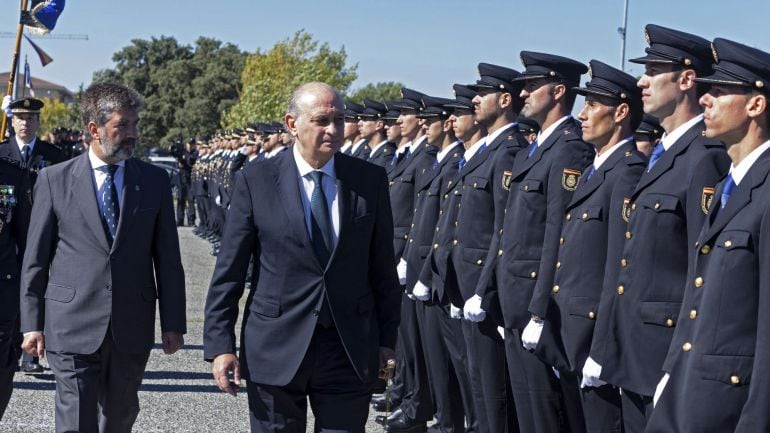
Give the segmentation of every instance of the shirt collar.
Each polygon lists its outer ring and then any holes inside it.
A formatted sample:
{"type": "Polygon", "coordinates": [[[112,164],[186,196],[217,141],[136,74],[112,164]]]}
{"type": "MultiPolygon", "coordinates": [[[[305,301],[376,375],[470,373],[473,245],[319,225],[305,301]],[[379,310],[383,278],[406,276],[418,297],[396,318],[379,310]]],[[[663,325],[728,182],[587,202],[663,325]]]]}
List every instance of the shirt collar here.
{"type": "Polygon", "coordinates": [[[485,137],[472,144],[465,152],[464,155],[465,160],[468,161],[477,153],[480,147],[486,143],[486,137],[485,137]]]}
{"type": "Polygon", "coordinates": [[[630,141],[633,137],[629,136],[615,144],[602,154],[601,155],[597,154],[593,163],[593,167],[598,170],[604,162],[606,162],[613,153],[620,147],[624,144],[630,141]]]}
{"type": "Polygon", "coordinates": [[[690,129],[696,124],[703,120],[704,114],[700,114],[676,128],[670,133],[665,133],[661,141],[666,152],[670,147],[690,129]]]}
{"type": "Polygon", "coordinates": [[[37,137],[35,136],[27,143],[23,142],[17,134],[15,138],[20,151],[22,150],[25,145],[28,145],[31,152],[34,148],[34,146],[36,142],[37,137]]]}
{"type": "Polygon", "coordinates": [[[572,118],[571,114],[561,118],[555,122],[546,129],[539,133],[536,140],[538,144],[538,147],[547,140],[554,131],[558,127],[567,120],[572,118]]]}
{"type": "Polygon", "coordinates": [[[736,185],[738,185],[748,172],[751,167],[757,160],[770,146],[770,141],[767,141],[749,153],[736,167],[731,163],[730,172],[736,185]]]}
{"type": "Polygon", "coordinates": [[[356,152],[360,147],[360,146],[366,142],[366,139],[359,139],[352,147],[352,152],[356,152]]]}
{"type": "Polygon", "coordinates": [[[440,164],[450,152],[461,144],[461,140],[456,141],[437,153],[437,160],[440,164]]]}
{"type": "MultiPolygon", "coordinates": [[[[299,171],[300,177],[305,177],[311,172],[316,170],[305,161],[302,157],[299,152],[299,146],[293,146],[293,156],[296,164],[299,171]]],[[[334,167],[334,162],[335,158],[333,155],[332,158],[323,166],[318,170],[329,176],[332,179],[336,179],[334,167]]]]}
{"type": "Polygon", "coordinates": [[[512,122],[505,125],[497,129],[493,132],[487,135],[486,140],[487,143],[491,143],[508,128],[513,126],[517,124],[516,122],[512,122]]]}
{"type": "Polygon", "coordinates": [[[371,150],[370,154],[373,155],[377,150],[388,142],[387,139],[382,141],[376,145],[372,147],[371,146],[371,150]]]}
{"type": "MultiPolygon", "coordinates": [[[[89,148],[88,155],[92,169],[96,170],[101,167],[109,165],[109,164],[100,159],[98,156],[96,156],[93,150],[93,144],[89,148]]],[[[116,164],[120,167],[125,167],[125,160],[122,160],[116,164]]]]}
{"type": "Polygon", "coordinates": [[[274,157],[279,152],[281,151],[286,147],[282,145],[278,147],[277,147],[268,153],[267,157],[270,158],[274,157]]]}

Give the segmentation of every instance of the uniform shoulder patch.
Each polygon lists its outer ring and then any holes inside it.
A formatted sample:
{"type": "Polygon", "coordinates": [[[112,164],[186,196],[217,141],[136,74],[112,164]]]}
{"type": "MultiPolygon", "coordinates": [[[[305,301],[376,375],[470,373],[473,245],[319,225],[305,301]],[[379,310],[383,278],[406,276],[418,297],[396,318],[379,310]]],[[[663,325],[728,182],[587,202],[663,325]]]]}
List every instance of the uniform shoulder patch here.
{"type": "Polygon", "coordinates": [[[582,172],[578,170],[565,168],[562,175],[562,186],[565,190],[570,191],[574,191],[577,187],[581,178],[582,172]]]}
{"type": "Polygon", "coordinates": [[[509,191],[512,177],[512,171],[504,171],[502,177],[502,185],[503,189],[509,191]]]}
{"type": "Polygon", "coordinates": [[[715,188],[704,187],[703,189],[701,201],[701,208],[705,215],[708,215],[711,205],[715,191],[715,188]]]}

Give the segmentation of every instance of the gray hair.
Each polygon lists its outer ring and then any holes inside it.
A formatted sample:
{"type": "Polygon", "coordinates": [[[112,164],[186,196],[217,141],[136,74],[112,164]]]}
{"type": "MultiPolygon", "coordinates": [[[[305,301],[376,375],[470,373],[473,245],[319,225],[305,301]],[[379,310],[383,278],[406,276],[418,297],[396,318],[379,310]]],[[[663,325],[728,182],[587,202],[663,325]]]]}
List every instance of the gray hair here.
{"type": "Polygon", "coordinates": [[[339,92],[333,87],[328,84],[321,82],[310,82],[299,85],[291,94],[286,112],[296,118],[303,112],[300,101],[302,97],[309,93],[313,93],[321,91],[327,91],[335,94],[337,98],[341,101],[343,100],[339,92]]]}
{"type": "Polygon", "coordinates": [[[85,126],[83,130],[88,131],[88,123],[93,122],[99,127],[103,127],[109,120],[116,111],[127,109],[134,110],[138,112],[142,110],[144,103],[143,97],[136,91],[128,87],[113,83],[97,83],[89,86],[83,94],[80,104],[80,108],[82,120],[85,126]]]}

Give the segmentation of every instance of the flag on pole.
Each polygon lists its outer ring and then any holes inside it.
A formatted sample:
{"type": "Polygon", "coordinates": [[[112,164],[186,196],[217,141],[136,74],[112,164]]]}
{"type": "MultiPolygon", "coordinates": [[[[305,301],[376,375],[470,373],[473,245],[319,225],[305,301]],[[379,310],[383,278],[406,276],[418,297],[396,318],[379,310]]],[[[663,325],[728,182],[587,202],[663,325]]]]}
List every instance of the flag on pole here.
{"type": "Polygon", "coordinates": [[[25,55],[24,76],[24,81],[25,87],[30,90],[29,91],[30,96],[35,97],[35,92],[32,83],[32,79],[30,71],[30,67],[26,57],[25,55]]]}
{"type": "Polygon", "coordinates": [[[44,51],[30,39],[27,35],[23,35],[24,37],[32,47],[35,51],[39,57],[42,66],[44,67],[53,61],[54,59],[44,51]]]}
{"type": "Polygon", "coordinates": [[[28,27],[29,31],[36,34],[46,34],[53,30],[61,13],[65,6],[65,0],[32,0],[30,10],[22,12],[20,23],[28,27]]]}

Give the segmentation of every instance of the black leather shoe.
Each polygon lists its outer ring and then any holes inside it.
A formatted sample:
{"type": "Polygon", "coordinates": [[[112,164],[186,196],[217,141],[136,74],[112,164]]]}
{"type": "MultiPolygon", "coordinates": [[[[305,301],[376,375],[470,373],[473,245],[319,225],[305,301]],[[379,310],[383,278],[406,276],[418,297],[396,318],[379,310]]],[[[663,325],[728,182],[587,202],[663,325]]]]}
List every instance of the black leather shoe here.
{"type": "Polygon", "coordinates": [[[33,361],[34,362],[22,363],[21,367],[21,371],[26,374],[37,374],[42,373],[44,372],[44,368],[38,363],[33,361]]]}
{"type": "Polygon", "coordinates": [[[387,410],[392,412],[399,406],[400,402],[398,401],[391,400],[389,408],[386,408],[386,400],[384,395],[379,396],[374,396],[371,401],[373,409],[379,412],[383,412],[387,410]]]}
{"type": "Polygon", "coordinates": [[[401,417],[402,413],[401,408],[397,408],[387,416],[383,414],[384,415],[377,415],[375,418],[375,422],[379,424],[384,426],[386,425],[386,421],[388,421],[392,418],[393,420],[397,416],[401,417]]]}
{"type": "Polygon", "coordinates": [[[399,411],[399,414],[394,413],[388,420],[386,431],[388,433],[423,433],[427,431],[427,423],[424,421],[418,421],[410,419],[404,413],[399,411]]]}

